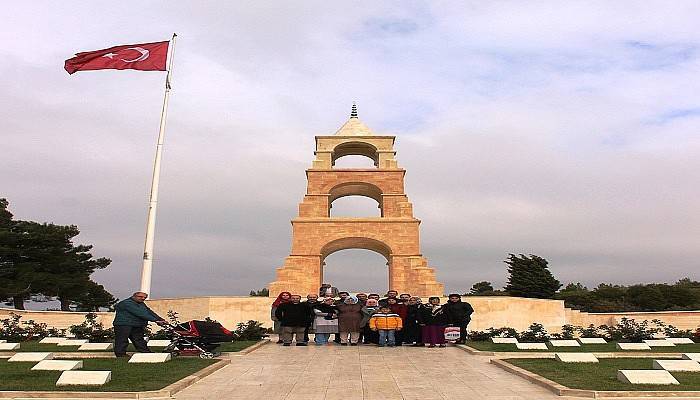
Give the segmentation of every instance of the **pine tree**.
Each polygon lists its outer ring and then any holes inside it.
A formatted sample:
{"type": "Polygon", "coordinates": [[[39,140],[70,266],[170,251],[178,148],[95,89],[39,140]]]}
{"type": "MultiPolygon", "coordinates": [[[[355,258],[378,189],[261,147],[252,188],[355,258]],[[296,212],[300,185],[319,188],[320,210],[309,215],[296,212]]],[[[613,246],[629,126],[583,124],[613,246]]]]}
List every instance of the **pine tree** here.
{"type": "Polygon", "coordinates": [[[543,298],[548,299],[553,297],[556,292],[562,285],[551,273],[547,267],[548,263],[546,259],[532,254],[528,256],[521,254],[517,256],[513,254],[509,254],[509,258],[503,262],[509,265],[508,271],[510,275],[505,289],[509,294],[513,296],[533,298],[543,298]]]}

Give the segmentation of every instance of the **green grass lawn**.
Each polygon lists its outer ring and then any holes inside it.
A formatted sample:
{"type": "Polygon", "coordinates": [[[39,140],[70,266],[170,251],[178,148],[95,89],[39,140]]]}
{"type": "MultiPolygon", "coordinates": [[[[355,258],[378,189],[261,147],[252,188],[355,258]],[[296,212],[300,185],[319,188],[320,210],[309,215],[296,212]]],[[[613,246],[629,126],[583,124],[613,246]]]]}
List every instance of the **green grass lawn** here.
{"type": "MultiPolygon", "coordinates": [[[[78,346],[58,346],[55,344],[42,344],[37,341],[29,341],[27,342],[20,342],[20,352],[78,352],[78,346]]],[[[256,341],[235,341],[237,342],[222,343],[218,350],[222,352],[236,352],[246,348],[258,342],[256,341]]],[[[159,352],[163,350],[163,347],[150,347],[155,352],[159,352]]],[[[128,350],[130,352],[134,352],[135,348],[130,343],[128,350]]],[[[114,350],[106,350],[103,352],[111,352],[114,350]]]]}
{"type": "Polygon", "coordinates": [[[564,363],[551,359],[509,359],[505,361],[573,389],[602,390],[662,390],[685,391],[700,391],[700,374],[689,372],[672,372],[673,376],[679,381],[680,385],[634,385],[621,382],[617,380],[617,370],[626,369],[652,369],[653,358],[637,359],[622,359],[600,359],[598,363],[564,363]]]}
{"type": "MultiPolygon", "coordinates": [[[[615,342],[610,342],[606,344],[587,344],[576,347],[549,347],[548,352],[556,351],[557,352],[628,352],[632,353],[637,352],[645,352],[678,353],[687,353],[700,352],[700,344],[696,343],[695,344],[677,345],[674,347],[652,347],[651,350],[622,350],[616,349],[615,342]]],[[[504,352],[542,352],[546,350],[518,350],[515,344],[495,344],[489,341],[469,341],[466,345],[475,349],[483,351],[504,352]]]]}
{"type": "Polygon", "coordinates": [[[80,386],[56,387],[55,383],[60,375],[61,371],[31,371],[30,368],[36,363],[30,362],[9,362],[5,360],[0,360],[0,390],[99,391],[135,391],[158,390],[207,366],[213,364],[217,360],[203,360],[198,358],[178,357],[164,364],[128,364],[128,358],[108,359],[83,359],[84,366],[82,370],[112,370],[112,379],[108,384],[98,387],[80,386]]]}

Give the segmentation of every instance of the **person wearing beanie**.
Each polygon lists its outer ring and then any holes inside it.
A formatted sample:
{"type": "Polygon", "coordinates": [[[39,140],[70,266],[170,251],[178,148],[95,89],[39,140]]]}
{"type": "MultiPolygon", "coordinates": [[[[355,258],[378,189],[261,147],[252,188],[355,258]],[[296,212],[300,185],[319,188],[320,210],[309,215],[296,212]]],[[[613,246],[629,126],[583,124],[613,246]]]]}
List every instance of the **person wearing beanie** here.
{"type": "Polygon", "coordinates": [[[381,306],[378,313],[376,313],[370,318],[369,323],[370,329],[379,333],[379,347],[383,347],[388,344],[389,347],[395,347],[395,332],[401,330],[403,326],[402,321],[398,314],[392,313],[388,306],[381,306]]]}

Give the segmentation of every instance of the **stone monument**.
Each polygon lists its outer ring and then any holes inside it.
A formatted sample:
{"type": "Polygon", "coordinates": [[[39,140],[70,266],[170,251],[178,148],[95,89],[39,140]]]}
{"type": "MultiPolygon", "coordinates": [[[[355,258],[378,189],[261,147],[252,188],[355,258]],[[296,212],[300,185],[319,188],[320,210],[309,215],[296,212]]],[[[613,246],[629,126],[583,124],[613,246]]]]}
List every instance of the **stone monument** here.
{"type": "MultiPolygon", "coordinates": [[[[417,296],[444,295],[444,285],[436,281],[435,270],[429,267],[426,259],[421,254],[419,242],[419,220],[413,216],[412,205],[404,192],[404,182],[405,170],[398,166],[394,151],[395,136],[376,135],[358,119],[357,108],[353,105],[349,120],[333,135],[316,137],[315,159],[311,168],[306,170],[307,182],[307,192],[299,207],[298,217],[292,220],[292,248],[282,267],[278,268],[276,280],[269,285],[270,296],[275,296],[283,290],[304,296],[308,293],[317,293],[323,278],[324,261],[331,253],[346,249],[365,249],[374,251],[384,256],[388,262],[389,288],[417,296]],[[330,211],[333,200],[350,195],[366,196],[377,201],[381,213],[379,217],[330,217],[330,211]],[[336,160],[347,155],[360,155],[372,159],[376,168],[334,168],[336,160]]],[[[342,286],[342,282],[333,282],[334,285],[342,286]]]]}

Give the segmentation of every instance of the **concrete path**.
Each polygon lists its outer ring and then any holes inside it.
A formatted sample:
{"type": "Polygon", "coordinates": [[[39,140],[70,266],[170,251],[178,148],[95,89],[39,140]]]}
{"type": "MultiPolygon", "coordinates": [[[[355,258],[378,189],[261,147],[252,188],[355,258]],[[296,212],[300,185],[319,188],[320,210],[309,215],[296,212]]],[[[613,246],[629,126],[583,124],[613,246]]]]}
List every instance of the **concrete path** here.
{"type": "Polygon", "coordinates": [[[419,400],[448,399],[452,400],[465,399],[520,400],[529,399],[562,399],[550,392],[489,364],[487,357],[474,356],[454,347],[429,349],[408,347],[382,348],[371,346],[346,347],[334,346],[283,347],[275,344],[268,344],[245,356],[234,356],[230,365],[177,394],[174,398],[182,400],[203,399],[270,399],[305,400],[414,399],[419,400]]]}

